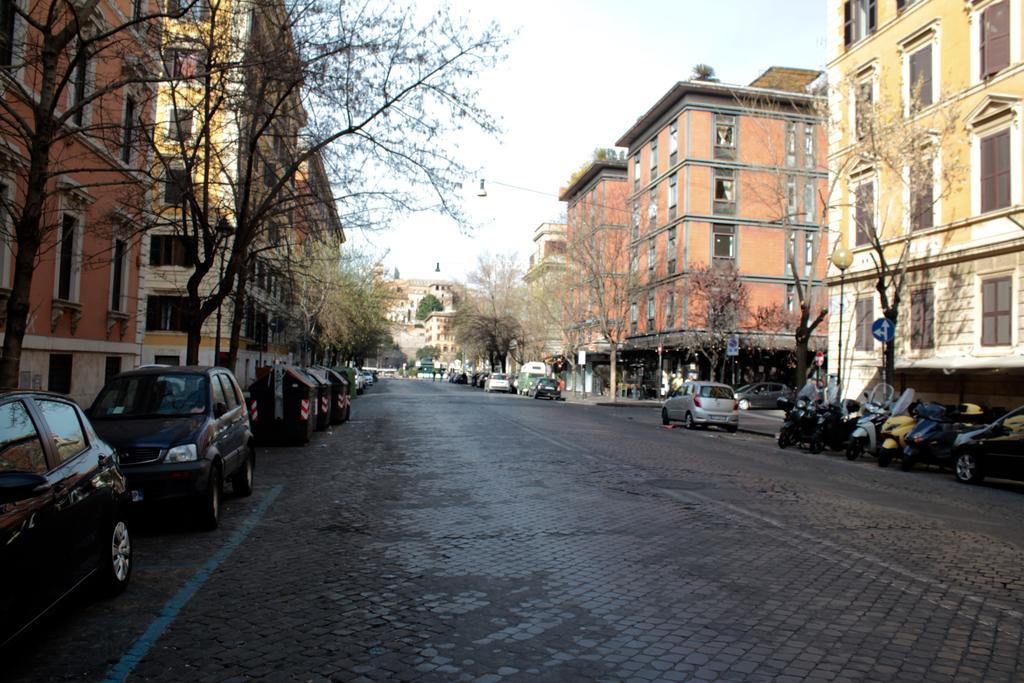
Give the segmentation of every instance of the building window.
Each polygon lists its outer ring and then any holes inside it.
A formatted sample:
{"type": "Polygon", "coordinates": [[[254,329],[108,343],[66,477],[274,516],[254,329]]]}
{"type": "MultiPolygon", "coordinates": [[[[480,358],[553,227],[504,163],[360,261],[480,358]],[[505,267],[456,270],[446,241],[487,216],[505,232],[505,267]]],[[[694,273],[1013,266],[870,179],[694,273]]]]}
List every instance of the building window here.
{"type": "Polygon", "coordinates": [[[657,136],[650,141],[649,151],[650,157],[650,176],[652,180],[658,175],[658,143],[657,136]]]}
{"type": "Polygon", "coordinates": [[[664,315],[665,327],[669,328],[673,327],[674,323],[675,297],[675,293],[670,291],[666,295],[664,301],[664,315]]]}
{"type": "Polygon", "coordinates": [[[187,196],[189,183],[189,177],[187,169],[171,167],[167,169],[167,173],[164,184],[164,202],[169,205],[178,205],[183,204],[187,196]]]}
{"type": "Polygon", "coordinates": [[[670,227],[667,232],[667,245],[666,249],[667,261],[667,271],[669,275],[674,274],[676,269],[677,257],[677,227],[670,227]]]}
{"type": "Polygon", "coordinates": [[[658,198],[657,185],[649,191],[648,209],[649,229],[653,229],[656,227],[658,219],[658,198]]]}
{"type": "Polygon", "coordinates": [[[874,182],[865,182],[856,188],[856,203],[855,212],[856,234],[855,246],[861,246],[871,244],[875,235],[874,200],[874,182]]]}
{"type": "Polygon", "coordinates": [[[785,125],[785,162],[786,166],[797,166],[797,161],[798,144],[797,135],[797,123],[788,120],[785,125]]]}
{"type": "Polygon", "coordinates": [[[192,109],[185,107],[184,108],[174,107],[171,111],[171,117],[168,126],[168,130],[167,134],[169,139],[177,141],[181,141],[189,139],[192,133],[193,119],[193,113],[192,109]]]}
{"type": "Polygon", "coordinates": [[[804,182],[804,222],[809,223],[817,223],[816,184],[814,178],[806,178],[804,182]]]}
{"type": "Polygon", "coordinates": [[[911,113],[933,104],[932,46],[928,45],[910,55],[909,62],[909,88],[908,97],[911,113]]]}
{"type": "Polygon", "coordinates": [[[804,124],[804,167],[810,169],[816,167],[816,150],[815,127],[811,124],[804,124]]]}
{"type": "Polygon", "coordinates": [[[634,201],[633,205],[631,230],[632,234],[632,239],[634,240],[639,238],[640,230],[640,206],[638,201],[634,201]]]}
{"type": "Polygon", "coordinates": [[[647,259],[648,270],[653,272],[656,264],[656,241],[653,237],[648,240],[647,259]]]}
{"type": "Polygon", "coordinates": [[[154,363],[158,365],[176,366],[180,365],[180,357],[176,355],[155,355],[154,359],[154,363]]]}
{"type": "Polygon", "coordinates": [[[176,235],[151,235],[149,264],[155,266],[170,266],[191,267],[195,265],[186,238],[176,235]]]}
{"type": "Polygon", "coordinates": [[[637,334],[638,328],[638,305],[635,301],[630,304],[630,333],[634,335],[637,334]]]}
{"type": "Polygon", "coordinates": [[[124,282],[126,266],[126,259],[127,245],[126,241],[119,239],[114,241],[113,257],[111,265],[112,269],[112,277],[110,311],[124,311],[124,282]]]}
{"type": "Polygon", "coordinates": [[[855,346],[855,350],[869,352],[874,349],[874,344],[871,329],[873,322],[873,299],[870,298],[856,300],[856,316],[855,323],[856,327],[855,346]]]}
{"type": "Polygon", "coordinates": [[[640,153],[641,152],[637,151],[634,156],[633,168],[634,178],[634,190],[639,189],[640,183],[640,153]]]}
{"type": "Polygon", "coordinates": [[[655,331],[656,327],[655,322],[655,312],[656,308],[654,291],[653,291],[648,294],[647,307],[647,332],[649,333],[655,331]]]}
{"type": "Polygon", "coordinates": [[[186,303],[185,298],[180,296],[164,296],[150,295],[147,299],[146,331],[186,331],[186,319],[184,314],[186,303]]]}
{"type": "Polygon", "coordinates": [[[143,0],[132,0],[132,19],[135,20],[139,19],[142,15],[142,10],[143,0]]]}
{"type": "Polygon", "coordinates": [[[88,76],[89,61],[87,52],[83,47],[76,56],[76,63],[72,70],[69,108],[77,106],[78,108],[74,110],[71,117],[75,125],[83,126],[85,117],[85,107],[83,103],[86,97],[88,76]]]}
{"type": "Polygon", "coordinates": [[[1010,64],[1010,16],[1009,0],[1003,0],[989,6],[982,12],[980,27],[980,77],[984,79],[999,72],[1010,64]]]}
{"type": "Polygon", "coordinates": [[[165,52],[164,67],[167,76],[177,79],[192,79],[201,73],[203,61],[202,54],[196,50],[178,49],[170,49],[165,52]]]}
{"type": "Polygon", "coordinates": [[[734,160],[737,156],[736,147],[736,117],[728,115],[716,114],[715,121],[714,158],[719,159],[734,160]]]}
{"type": "Polygon", "coordinates": [[[669,179],[668,184],[668,219],[671,220],[675,219],[677,214],[678,190],[677,186],[678,180],[678,174],[672,174],[669,179]]]}
{"type": "Polygon", "coordinates": [[[874,33],[877,26],[877,5],[876,0],[844,0],[844,45],[848,46],[874,33]]]}
{"type": "Polygon", "coordinates": [[[736,212],[736,187],[735,172],[730,169],[720,169],[716,168],[713,172],[714,198],[713,212],[717,214],[734,215],[736,212]]]}
{"type": "Polygon", "coordinates": [[[980,159],[981,163],[981,211],[986,212],[1008,207],[1011,202],[1011,168],[1010,145],[1010,131],[1007,129],[981,139],[980,159]]]}
{"type": "Polygon", "coordinates": [[[797,245],[798,239],[798,235],[796,231],[790,230],[787,235],[786,244],[786,258],[785,271],[787,275],[793,275],[796,271],[797,267],[796,262],[798,250],[797,245]]]}
{"type": "Polygon", "coordinates": [[[917,0],[896,0],[897,12],[899,13],[903,11],[908,7],[919,1],[917,0]]]}
{"type": "Polygon", "coordinates": [[[811,277],[816,259],[815,242],[815,238],[813,233],[808,232],[804,234],[804,245],[805,249],[804,258],[804,277],[811,277]]]}
{"type": "Polygon", "coordinates": [[[799,219],[799,197],[797,189],[797,180],[795,176],[786,176],[785,183],[786,207],[786,218],[787,222],[793,221],[799,219]]]}
{"type": "Polygon", "coordinates": [[[714,259],[734,259],[736,251],[735,248],[735,226],[729,225],[713,225],[713,255],[714,259]]]}
{"type": "Polygon", "coordinates": [[[73,215],[64,214],[62,220],[58,257],[58,275],[57,298],[66,301],[71,301],[73,294],[72,279],[74,268],[75,245],[76,239],[77,220],[73,215]]]}
{"type": "Polygon", "coordinates": [[[73,358],[72,354],[49,354],[49,360],[48,377],[47,390],[67,395],[71,393],[73,358]]]}
{"type": "Polygon", "coordinates": [[[785,308],[788,313],[794,313],[796,309],[796,287],[792,284],[786,284],[786,293],[785,308]]]}
{"type": "Polygon", "coordinates": [[[631,250],[630,261],[630,273],[637,273],[639,269],[639,250],[636,246],[631,250]]]}
{"type": "Polygon", "coordinates": [[[921,167],[911,170],[910,188],[911,198],[911,225],[913,230],[924,230],[934,227],[934,171],[929,159],[924,159],[921,163],[921,167]]]}
{"type": "Polygon", "coordinates": [[[597,222],[597,207],[596,188],[590,192],[589,207],[589,218],[591,226],[596,226],[597,222]]]}
{"type": "Polygon", "coordinates": [[[8,67],[15,64],[14,49],[16,37],[16,25],[17,19],[16,0],[0,0],[0,66],[8,67]]]}
{"type": "Polygon", "coordinates": [[[677,162],[678,156],[678,121],[674,121],[670,124],[669,131],[669,164],[673,165],[677,162]]]}
{"type": "Polygon", "coordinates": [[[1003,346],[1010,345],[1012,340],[1011,329],[1012,314],[1011,310],[1012,294],[1012,285],[1010,277],[1000,277],[982,281],[982,338],[981,342],[983,346],[1003,346]]]}
{"type": "Polygon", "coordinates": [[[125,163],[129,163],[131,159],[135,117],[135,99],[128,95],[125,99],[125,105],[123,127],[123,134],[121,154],[121,160],[125,163]]]}
{"type": "Polygon", "coordinates": [[[209,7],[205,0],[168,0],[168,13],[181,19],[188,20],[203,20],[209,16],[209,7]]]}
{"type": "Polygon", "coordinates": [[[934,296],[932,287],[911,292],[911,349],[934,349],[934,296]]]}
{"type": "Polygon", "coordinates": [[[119,356],[108,356],[105,360],[104,379],[104,383],[108,382],[115,376],[121,372],[122,362],[122,358],[119,356]]]}

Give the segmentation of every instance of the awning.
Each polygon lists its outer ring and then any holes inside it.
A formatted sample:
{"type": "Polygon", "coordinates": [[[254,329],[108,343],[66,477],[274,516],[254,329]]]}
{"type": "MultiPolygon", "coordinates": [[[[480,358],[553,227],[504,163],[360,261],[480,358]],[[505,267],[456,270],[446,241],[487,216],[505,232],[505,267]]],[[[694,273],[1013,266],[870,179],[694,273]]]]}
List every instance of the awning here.
{"type": "Polygon", "coordinates": [[[949,373],[957,371],[979,371],[1024,370],[1024,357],[1011,355],[1006,356],[984,357],[958,356],[954,357],[932,357],[914,360],[903,358],[896,359],[895,370],[939,370],[949,373]]]}

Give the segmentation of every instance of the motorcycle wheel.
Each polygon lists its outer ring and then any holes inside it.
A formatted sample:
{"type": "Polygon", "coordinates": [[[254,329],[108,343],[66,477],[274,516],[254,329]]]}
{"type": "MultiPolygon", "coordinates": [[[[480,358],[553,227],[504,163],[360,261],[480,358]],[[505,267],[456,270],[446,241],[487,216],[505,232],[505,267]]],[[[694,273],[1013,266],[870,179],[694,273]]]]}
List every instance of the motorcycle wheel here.
{"type": "Polygon", "coordinates": [[[848,461],[856,461],[864,451],[863,444],[859,438],[852,438],[847,445],[845,454],[848,461]]]}
{"type": "Polygon", "coordinates": [[[900,464],[901,470],[905,472],[913,469],[915,463],[913,457],[905,454],[901,458],[901,462],[900,464]]]}
{"type": "Polygon", "coordinates": [[[887,449],[883,449],[879,451],[878,458],[878,466],[883,468],[887,467],[891,464],[892,460],[892,452],[887,449]]]}
{"type": "Polygon", "coordinates": [[[786,449],[790,444],[789,436],[785,430],[781,430],[778,436],[778,445],[780,449],[786,449]]]}
{"type": "Polygon", "coordinates": [[[809,451],[813,454],[817,454],[821,453],[824,449],[824,443],[819,437],[815,436],[811,438],[809,445],[809,451]]]}

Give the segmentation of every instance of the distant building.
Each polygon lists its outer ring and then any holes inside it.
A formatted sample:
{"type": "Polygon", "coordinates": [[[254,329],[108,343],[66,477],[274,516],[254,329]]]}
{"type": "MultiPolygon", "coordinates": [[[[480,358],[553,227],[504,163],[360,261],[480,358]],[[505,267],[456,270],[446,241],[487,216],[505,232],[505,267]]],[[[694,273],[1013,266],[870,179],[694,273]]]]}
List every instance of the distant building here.
{"type": "Polygon", "coordinates": [[[413,357],[419,349],[432,343],[428,341],[428,337],[451,336],[449,343],[454,349],[454,334],[450,329],[449,321],[456,311],[459,296],[457,284],[448,280],[416,279],[395,279],[390,282],[392,302],[387,316],[392,324],[392,334],[400,350],[408,357],[413,357]],[[438,299],[442,306],[442,312],[449,315],[439,316],[431,324],[436,326],[428,330],[427,320],[418,320],[416,316],[420,303],[429,294],[438,299]],[[443,333],[439,330],[442,325],[447,331],[443,333]]]}

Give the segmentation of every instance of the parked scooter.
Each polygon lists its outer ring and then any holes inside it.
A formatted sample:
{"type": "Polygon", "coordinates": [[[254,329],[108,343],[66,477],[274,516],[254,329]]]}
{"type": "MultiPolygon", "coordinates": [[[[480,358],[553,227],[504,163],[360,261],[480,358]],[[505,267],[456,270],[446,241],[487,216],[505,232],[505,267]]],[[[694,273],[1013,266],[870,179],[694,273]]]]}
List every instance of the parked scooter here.
{"type": "Polygon", "coordinates": [[[818,413],[819,390],[813,381],[809,381],[798,393],[793,402],[780,398],[777,402],[778,406],[787,411],[783,424],[779,432],[777,441],[780,448],[784,449],[791,445],[811,445],[818,430],[817,411],[818,413]]]}
{"type": "Polygon", "coordinates": [[[867,397],[862,408],[862,415],[851,435],[846,450],[847,459],[853,461],[865,453],[877,455],[881,442],[879,435],[890,416],[904,414],[913,400],[914,393],[912,389],[906,390],[894,404],[893,399],[895,392],[892,386],[884,383],[875,386],[867,397]]]}
{"type": "Polygon", "coordinates": [[[821,452],[826,445],[834,451],[840,451],[844,449],[853,431],[857,425],[857,414],[861,405],[856,401],[851,399],[839,400],[840,390],[837,384],[831,381],[825,392],[825,402],[817,412],[817,431],[810,444],[810,450],[814,453],[821,452]]]}
{"type": "Polygon", "coordinates": [[[949,411],[946,406],[936,403],[922,404],[917,410],[918,420],[913,429],[907,434],[906,443],[901,455],[901,469],[908,472],[918,463],[934,464],[943,467],[953,466],[953,445],[959,435],[980,425],[987,422],[985,412],[979,405],[967,403],[958,406],[956,412],[949,411]]]}
{"type": "MultiPolygon", "coordinates": [[[[901,413],[894,409],[883,425],[879,437],[881,442],[878,451],[878,466],[887,467],[894,458],[900,457],[906,444],[906,437],[914,427],[916,422],[915,410],[918,404],[912,403],[905,412],[901,413]]],[[[906,390],[913,396],[913,389],[906,390]]]]}

